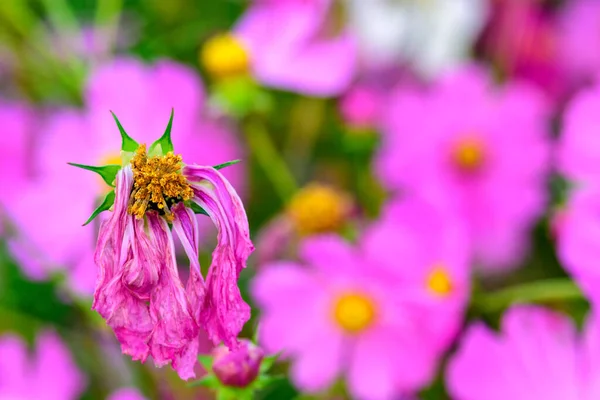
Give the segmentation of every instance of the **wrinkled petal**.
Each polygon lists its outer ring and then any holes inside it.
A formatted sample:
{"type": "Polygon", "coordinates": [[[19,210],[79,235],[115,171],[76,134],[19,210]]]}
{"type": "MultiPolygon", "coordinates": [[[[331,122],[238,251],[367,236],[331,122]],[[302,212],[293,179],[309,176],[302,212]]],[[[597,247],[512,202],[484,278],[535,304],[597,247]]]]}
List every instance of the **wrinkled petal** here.
{"type": "Polygon", "coordinates": [[[171,363],[182,379],[188,379],[196,376],[193,369],[196,362],[196,357],[198,353],[198,339],[199,329],[192,315],[183,286],[179,278],[176,264],[173,239],[166,221],[155,212],[147,212],[148,229],[152,236],[153,246],[161,252],[157,256],[161,263],[161,275],[157,286],[153,289],[150,301],[150,313],[154,327],[150,342],[151,354],[157,366],[161,366],[171,363]]]}
{"type": "Polygon", "coordinates": [[[206,279],[206,295],[201,313],[201,323],[205,328],[211,340],[216,343],[223,341],[230,347],[236,345],[236,338],[245,323],[250,317],[250,309],[241,296],[237,283],[241,270],[246,267],[246,260],[254,248],[250,240],[248,222],[242,202],[232,186],[215,168],[194,165],[185,167],[183,172],[194,190],[195,196],[194,201],[199,205],[204,208],[218,229],[218,244],[213,253],[212,262],[206,279]]]}

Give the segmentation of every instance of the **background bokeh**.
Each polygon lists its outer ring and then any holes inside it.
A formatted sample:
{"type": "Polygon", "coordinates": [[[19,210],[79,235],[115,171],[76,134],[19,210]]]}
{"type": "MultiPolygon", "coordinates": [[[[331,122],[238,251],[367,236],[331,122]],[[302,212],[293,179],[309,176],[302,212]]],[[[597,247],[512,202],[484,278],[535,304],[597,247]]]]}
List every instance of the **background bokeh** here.
{"type": "MultiPolygon", "coordinates": [[[[215,165],[239,158],[241,162],[224,170],[245,203],[255,250],[238,281],[243,297],[252,305],[252,316],[240,336],[257,339],[268,355],[285,350],[273,370],[281,377],[254,395],[259,399],[491,399],[484,390],[468,398],[458,375],[447,372],[469,326],[479,320],[496,330],[506,309],[516,303],[536,303],[565,316],[578,328],[595,312],[600,245],[600,198],[594,188],[600,181],[600,95],[595,82],[600,73],[600,1],[590,0],[41,0],[7,0],[0,7],[0,397],[35,399],[195,399],[215,397],[211,390],[182,381],[170,367],[155,368],[150,360],[143,365],[122,354],[113,333],[91,307],[96,275],[93,252],[100,219],[81,227],[109,190],[99,177],[65,163],[103,165],[119,159],[120,136],[109,111],[114,111],[132,137],[149,144],[161,135],[174,107],[173,142],[186,163],[215,165]],[[387,348],[356,344],[389,308],[390,324],[368,340],[387,348]],[[337,298],[335,313],[314,299],[337,298]],[[382,296],[371,302],[359,303],[371,291],[382,296]],[[304,277],[321,292],[302,287],[304,277]],[[331,356],[345,360],[328,367],[331,356]],[[353,248],[340,251],[339,239],[353,248]],[[411,378],[388,375],[391,369],[411,378]]],[[[216,240],[216,230],[200,214],[201,264],[206,272],[216,240]]],[[[180,250],[180,276],[187,277],[185,254],[180,250]]],[[[211,346],[206,339],[201,352],[210,354],[211,346]]],[[[512,368],[510,362],[494,364],[496,368],[512,368]]]]}

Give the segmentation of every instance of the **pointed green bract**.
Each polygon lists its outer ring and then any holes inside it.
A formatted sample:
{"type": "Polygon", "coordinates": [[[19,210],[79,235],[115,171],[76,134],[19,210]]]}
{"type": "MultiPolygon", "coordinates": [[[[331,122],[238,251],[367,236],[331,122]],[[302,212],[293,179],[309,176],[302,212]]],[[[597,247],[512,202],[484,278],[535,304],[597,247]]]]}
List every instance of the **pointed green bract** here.
{"type": "Polygon", "coordinates": [[[191,201],[190,203],[189,201],[189,207],[193,210],[195,214],[202,214],[208,216],[210,215],[201,207],[197,204],[195,202],[191,201]]]}
{"type": "Polygon", "coordinates": [[[110,209],[114,203],[115,199],[115,192],[111,190],[106,196],[104,200],[100,206],[95,210],[89,218],[83,225],[84,226],[88,224],[100,214],[101,212],[106,211],[110,209]]]}
{"type": "Polygon", "coordinates": [[[150,146],[149,153],[152,154],[157,147],[160,146],[160,153],[163,155],[169,152],[173,152],[174,148],[173,143],[171,137],[171,132],[174,114],[174,109],[172,109],[169,121],[165,131],[163,135],[156,141],[150,146]]]}
{"type": "Polygon", "coordinates": [[[90,166],[81,164],[71,163],[67,163],[72,166],[91,171],[96,173],[100,175],[105,182],[109,185],[114,187],[113,183],[119,170],[121,169],[121,165],[113,165],[99,166],[101,167],[95,166],[90,166]]]}
{"type": "Polygon", "coordinates": [[[242,160],[237,159],[231,161],[213,166],[214,169],[219,170],[238,163],[242,160]]]}
{"type": "Polygon", "coordinates": [[[203,367],[208,371],[212,371],[213,357],[209,355],[199,355],[198,358],[198,360],[203,367]]]}
{"type": "Polygon", "coordinates": [[[110,111],[117,125],[121,135],[122,141],[121,151],[131,152],[135,152],[139,146],[139,144],[127,134],[117,117],[112,111],[110,111]]]}

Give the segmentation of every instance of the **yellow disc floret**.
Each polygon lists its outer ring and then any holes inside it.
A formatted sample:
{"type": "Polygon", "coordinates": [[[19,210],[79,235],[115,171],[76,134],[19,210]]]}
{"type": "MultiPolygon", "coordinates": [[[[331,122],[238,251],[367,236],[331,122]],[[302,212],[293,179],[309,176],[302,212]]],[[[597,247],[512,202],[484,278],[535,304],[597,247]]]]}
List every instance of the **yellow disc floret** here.
{"type": "Polygon", "coordinates": [[[298,232],[305,235],[326,232],[334,231],[340,228],[346,220],[350,209],[350,203],[347,196],[325,185],[313,183],[306,186],[295,195],[288,206],[288,214],[291,218],[298,232]]]}
{"type": "Polygon", "coordinates": [[[479,140],[471,138],[462,140],[455,145],[452,156],[454,163],[460,170],[467,171],[475,171],[481,168],[485,160],[485,153],[483,145],[479,140]]]}
{"type": "Polygon", "coordinates": [[[217,35],[213,37],[206,42],[200,53],[200,60],[202,64],[210,74],[220,78],[245,74],[249,71],[250,60],[248,51],[242,42],[231,33],[217,35]]]}
{"type": "Polygon", "coordinates": [[[170,203],[189,200],[194,196],[194,192],[181,172],[182,164],[182,159],[180,155],[174,155],[171,151],[165,155],[147,157],[146,146],[142,143],[131,160],[131,165],[133,173],[133,188],[129,202],[128,212],[142,219],[148,208],[154,208],[164,213],[168,220],[172,220],[168,202],[170,203]]]}
{"type": "Polygon", "coordinates": [[[453,289],[452,282],[449,274],[447,270],[442,266],[435,266],[428,275],[426,281],[426,285],[429,292],[437,296],[443,297],[451,293],[453,289]]]}
{"type": "Polygon", "coordinates": [[[334,318],[337,325],[348,333],[355,334],[365,330],[372,325],[375,319],[375,305],[371,298],[361,293],[347,293],[337,297],[334,307],[334,318]]]}

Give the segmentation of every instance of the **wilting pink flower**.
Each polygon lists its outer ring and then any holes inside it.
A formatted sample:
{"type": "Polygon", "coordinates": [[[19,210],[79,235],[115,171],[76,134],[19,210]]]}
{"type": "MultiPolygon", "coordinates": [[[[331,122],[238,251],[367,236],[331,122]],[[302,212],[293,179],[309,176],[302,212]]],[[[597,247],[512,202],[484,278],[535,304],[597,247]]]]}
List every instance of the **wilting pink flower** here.
{"type": "Polygon", "coordinates": [[[107,400],[143,400],[146,398],[140,394],[136,389],[130,388],[123,388],[114,392],[109,396],[107,400]]]}
{"type": "Polygon", "coordinates": [[[292,359],[291,376],[294,383],[304,390],[313,392],[324,389],[342,375],[346,375],[351,395],[363,399],[390,399],[396,394],[416,391],[433,377],[438,358],[456,333],[469,292],[467,259],[468,253],[458,224],[451,223],[440,210],[423,202],[408,200],[389,207],[383,220],[374,225],[355,248],[335,235],[316,236],[304,241],[299,253],[303,262],[278,262],[262,267],[254,282],[252,292],[263,312],[259,336],[267,352],[282,351],[292,359]]]}
{"type": "Polygon", "coordinates": [[[59,400],[77,400],[85,387],[85,378],[78,370],[70,355],[68,350],[57,335],[49,332],[44,332],[38,337],[34,352],[30,353],[25,342],[15,336],[0,336],[0,399],[36,399],[59,400]]]}
{"type": "Polygon", "coordinates": [[[337,95],[350,84],[356,65],[356,47],[353,37],[344,31],[329,38],[323,33],[331,0],[256,0],[245,13],[234,29],[234,34],[248,54],[251,72],[256,78],[265,85],[311,95],[324,96],[337,95]]]}
{"type": "MultiPolygon", "coordinates": [[[[241,149],[227,126],[206,115],[204,90],[198,75],[188,68],[170,61],[160,61],[153,65],[145,65],[135,59],[118,59],[96,70],[89,79],[86,91],[83,110],[59,110],[45,124],[33,167],[39,171],[37,179],[20,192],[20,201],[8,204],[7,213],[15,222],[20,234],[10,242],[11,250],[30,277],[43,278],[54,268],[66,271],[70,288],[83,295],[90,295],[93,291],[97,273],[91,262],[95,240],[95,231],[80,229],[83,215],[90,214],[110,189],[100,178],[90,179],[86,174],[67,165],[66,161],[97,165],[120,162],[119,153],[120,141],[109,113],[112,109],[133,135],[147,142],[159,136],[164,130],[166,116],[164,111],[176,108],[178,124],[173,127],[173,141],[186,159],[200,160],[208,165],[216,165],[241,156],[241,149]],[[62,210],[69,212],[46,212],[42,210],[62,210]]],[[[243,168],[235,167],[223,172],[236,185],[241,185],[243,168]]],[[[5,135],[4,140],[14,139],[12,135],[5,135]]]]}
{"type": "Polygon", "coordinates": [[[260,367],[264,352],[257,346],[248,340],[240,340],[240,345],[235,349],[229,349],[224,346],[220,346],[213,351],[214,360],[212,367],[213,371],[217,377],[224,385],[241,388],[246,387],[254,381],[260,372],[260,367]]]}
{"type": "Polygon", "coordinates": [[[469,68],[447,75],[429,90],[411,90],[400,87],[396,92],[387,113],[384,139],[377,158],[377,171],[385,186],[391,189],[440,199],[467,223],[476,260],[485,266],[495,268],[513,266],[521,259],[527,247],[528,232],[538,216],[543,212],[546,198],[545,183],[548,166],[547,107],[539,92],[526,84],[512,83],[502,87],[494,87],[483,71],[475,68],[469,68]]]}
{"type": "Polygon", "coordinates": [[[600,333],[597,315],[590,317],[583,333],[580,338],[573,322],[563,315],[536,306],[515,306],[504,314],[500,333],[492,331],[482,323],[475,323],[467,331],[457,352],[451,360],[446,375],[447,386],[452,398],[462,400],[527,400],[532,398],[550,400],[576,399],[581,400],[592,400],[600,398],[600,333]]]}
{"type": "Polygon", "coordinates": [[[346,123],[355,128],[375,128],[378,124],[384,100],[384,95],[375,89],[365,85],[361,86],[357,85],[346,93],[340,100],[340,112],[346,123]]]}
{"type": "Polygon", "coordinates": [[[181,156],[173,154],[169,127],[166,141],[162,138],[151,146],[148,153],[145,145],[132,144],[123,150],[124,164],[116,175],[113,213],[101,224],[94,260],[99,268],[99,277],[94,295],[93,309],[99,312],[115,332],[124,353],[144,362],[151,355],[157,367],[170,364],[184,380],[195,376],[193,368],[198,354],[200,328],[204,329],[215,345],[222,341],[231,348],[236,348],[238,334],[250,316],[250,309],[241,297],[236,281],[254,247],[249,238],[248,222],[241,200],[227,179],[214,168],[195,165],[183,165],[181,156]],[[218,229],[218,242],[206,280],[202,276],[198,259],[199,233],[196,217],[191,208],[193,204],[204,209],[218,229]],[[190,274],[185,288],[178,274],[170,222],[190,261],[190,274]]]}

